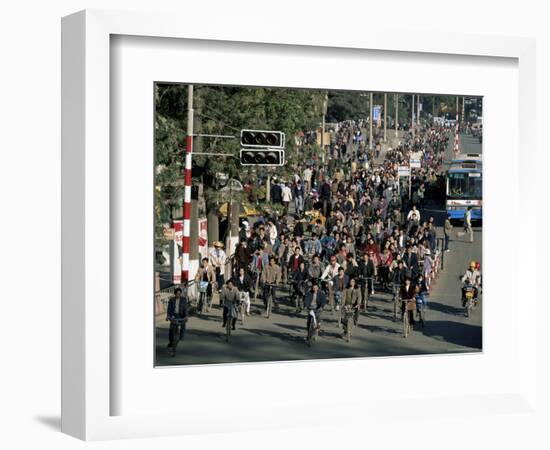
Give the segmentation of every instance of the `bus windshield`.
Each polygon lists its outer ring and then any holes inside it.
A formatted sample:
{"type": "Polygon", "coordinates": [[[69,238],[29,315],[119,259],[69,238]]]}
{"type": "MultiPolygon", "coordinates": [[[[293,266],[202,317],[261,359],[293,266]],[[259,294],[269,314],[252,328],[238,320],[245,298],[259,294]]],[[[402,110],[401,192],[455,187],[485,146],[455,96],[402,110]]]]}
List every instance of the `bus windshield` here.
{"type": "Polygon", "coordinates": [[[449,198],[460,199],[482,199],[482,180],[481,173],[477,172],[471,172],[467,173],[448,173],[448,190],[447,194],[449,198]]]}

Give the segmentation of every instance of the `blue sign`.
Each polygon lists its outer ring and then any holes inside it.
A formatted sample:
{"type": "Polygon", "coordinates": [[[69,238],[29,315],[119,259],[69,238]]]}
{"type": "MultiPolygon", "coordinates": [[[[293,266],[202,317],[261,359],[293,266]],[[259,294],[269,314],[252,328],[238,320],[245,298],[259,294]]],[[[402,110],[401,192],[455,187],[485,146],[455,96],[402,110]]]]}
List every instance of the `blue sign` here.
{"type": "Polygon", "coordinates": [[[381,106],[374,106],[373,109],[373,120],[376,121],[380,120],[381,114],[381,106]]]}

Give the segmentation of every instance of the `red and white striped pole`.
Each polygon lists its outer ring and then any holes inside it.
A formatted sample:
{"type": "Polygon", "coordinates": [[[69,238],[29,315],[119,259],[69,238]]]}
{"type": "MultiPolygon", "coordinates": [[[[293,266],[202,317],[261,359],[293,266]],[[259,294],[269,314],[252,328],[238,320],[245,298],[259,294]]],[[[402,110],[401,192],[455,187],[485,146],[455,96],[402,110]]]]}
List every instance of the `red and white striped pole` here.
{"type": "Polygon", "coordinates": [[[455,129],[454,150],[455,154],[459,154],[459,98],[457,95],[456,100],[456,118],[455,129]]]}
{"type": "Polygon", "coordinates": [[[184,178],[185,180],[184,189],[183,218],[182,264],[182,281],[189,281],[189,264],[190,242],[191,197],[192,173],[193,128],[193,85],[189,85],[188,88],[187,126],[184,178]]]}

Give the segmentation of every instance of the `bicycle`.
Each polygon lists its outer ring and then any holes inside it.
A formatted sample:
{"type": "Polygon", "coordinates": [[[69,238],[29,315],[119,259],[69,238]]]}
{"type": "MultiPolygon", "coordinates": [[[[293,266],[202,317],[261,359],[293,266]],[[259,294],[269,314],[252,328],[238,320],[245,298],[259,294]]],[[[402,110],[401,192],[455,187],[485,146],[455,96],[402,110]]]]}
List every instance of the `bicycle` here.
{"type": "Polygon", "coordinates": [[[236,316],[234,315],[239,313],[235,310],[235,306],[231,304],[227,311],[226,324],[225,329],[226,327],[226,342],[229,342],[230,335],[231,335],[233,319],[236,316]]]}
{"type": "Polygon", "coordinates": [[[412,328],[411,324],[409,320],[409,311],[413,310],[410,305],[413,305],[413,308],[416,308],[416,304],[414,300],[415,299],[402,299],[400,300],[403,304],[404,302],[403,319],[403,334],[404,338],[407,338],[410,333],[412,328]]]}
{"type": "Polygon", "coordinates": [[[353,311],[357,308],[353,308],[349,306],[346,306],[342,309],[344,309],[344,318],[343,322],[344,326],[344,332],[346,337],[346,341],[351,344],[351,332],[355,322],[355,311],[353,311]]]}
{"type": "Polygon", "coordinates": [[[425,317],[425,310],[426,302],[424,298],[425,293],[424,295],[417,295],[416,300],[416,307],[417,315],[418,319],[421,324],[422,327],[424,327],[425,317]]]}
{"type": "Polygon", "coordinates": [[[244,326],[244,318],[246,314],[246,307],[247,303],[246,300],[246,296],[249,295],[247,292],[240,292],[240,299],[238,307],[238,314],[240,318],[242,326],[243,324],[244,326]]]}
{"type": "Polygon", "coordinates": [[[174,357],[176,354],[176,348],[180,340],[180,336],[182,324],[187,321],[187,318],[183,318],[169,317],[170,324],[171,328],[174,325],[172,332],[173,339],[172,343],[172,347],[169,347],[170,356],[174,357]]]}
{"type": "Polygon", "coordinates": [[[199,315],[202,315],[209,311],[211,306],[211,296],[208,292],[209,282],[207,281],[200,281],[198,286],[199,298],[197,308],[199,315]]]}
{"type": "Polygon", "coordinates": [[[294,289],[293,295],[294,299],[295,311],[296,314],[300,314],[302,312],[304,305],[303,306],[304,301],[305,291],[305,283],[306,282],[302,281],[298,283],[298,284],[294,289]]]}
{"type": "Polygon", "coordinates": [[[401,285],[398,283],[392,283],[392,288],[393,296],[392,300],[394,305],[393,318],[394,323],[397,319],[398,301],[399,290],[401,285]]]}
{"type": "Polygon", "coordinates": [[[341,329],[342,323],[342,309],[340,305],[342,296],[342,291],[337,291],[333,293],[334,297],[334,302],[336,306],[335,306],[337,313],[337,327],[341,329]]]}
{"type": "Polygon", "coordinates": [[[306,341],[309,348],[315,342],[318,336],[320,324],[319,326],[317,317],[315,309],[309,309],[308,315],[310,316],[307,336],[306,341]]]}
{"type": "Polygon", "coordinates": [[[266,311],[266,318],[269,318],[272,311],[273,304],[274,290],[274,289],[276,285],[271,283],[265,283],[264,285],[264,289],[267,288],[266,311]]]}
{"type": "Polygon", "coordinates": [[[363,308],[363,312],[367,313],[368,311],[368,305],[371,294],[371,286],[373,286],[374,280],[373,282],[373,277],[365,277],[361,276],[357,278],[361,281],[362,285],[361,285],[363,292],[363,302],[362,300],[363,308]]]}

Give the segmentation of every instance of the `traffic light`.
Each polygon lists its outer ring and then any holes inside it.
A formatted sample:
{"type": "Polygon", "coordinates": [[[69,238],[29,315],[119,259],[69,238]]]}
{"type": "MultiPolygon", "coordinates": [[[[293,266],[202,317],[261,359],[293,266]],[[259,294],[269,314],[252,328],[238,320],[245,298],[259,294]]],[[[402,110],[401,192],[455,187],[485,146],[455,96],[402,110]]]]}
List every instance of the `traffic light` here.
{"type": "Polygon", "coordinates": [[[284,148],[285,144],[285,133],[278,131],[254,130],[245,129],[241,131],[241,145],[244,147],[277,148],[284,148]]]}
{"type": "Polygon", "coordinates": [[[241,165],[246,166],[256,165],[257,166],[281,166],[285,164],[285,156],[284,149],[264,148],[247,148],[240,150],[240,161],[241,165]]]}

